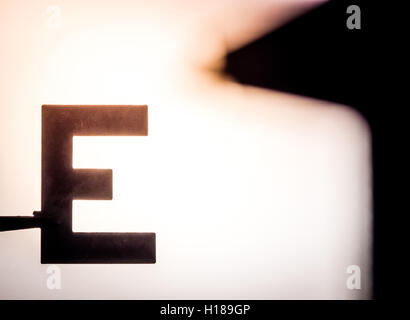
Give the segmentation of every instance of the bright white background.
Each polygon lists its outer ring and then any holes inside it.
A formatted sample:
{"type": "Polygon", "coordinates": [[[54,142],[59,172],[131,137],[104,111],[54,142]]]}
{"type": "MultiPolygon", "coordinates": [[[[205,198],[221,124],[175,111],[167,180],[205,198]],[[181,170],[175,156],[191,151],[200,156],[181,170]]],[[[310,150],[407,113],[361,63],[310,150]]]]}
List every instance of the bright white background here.
{"type": "Polygon", "coordinates": [[[154,1],[150,5],[137,1],[0,1],[0,215],[27,215],[40,208],[41,164],[41,104],[148,104],[149,135],[145,137],[74,137],[74,167],[112,168],[114,172],[114,201],[74,201],[73,231],[148,231],[157,233],[157,263],[144,265],[60,265],[62,273],[62,290],[47,290],[47,265],[40,265],[40,230],[26,230],[0,233],[0,299],[248,299],[345,299],[368,298],[371,287],[371,214],[370,137],[367,125],[356,113],[347,107],[260,89],[240,86],[215,74],[223,61],[223,52],[236,48],[289,18],[312,1],[239,1],[219,7],[218,3],[154,1]],[[346,288],[346,267],[357,264],[362,270],[362,290],[351,291],[346,288]],[[57,5],[60,10],[60,24],[50,21],[49,5],[57,5]],[[245,11],[251,16],[245,23],[241,18],[245,11]]]}

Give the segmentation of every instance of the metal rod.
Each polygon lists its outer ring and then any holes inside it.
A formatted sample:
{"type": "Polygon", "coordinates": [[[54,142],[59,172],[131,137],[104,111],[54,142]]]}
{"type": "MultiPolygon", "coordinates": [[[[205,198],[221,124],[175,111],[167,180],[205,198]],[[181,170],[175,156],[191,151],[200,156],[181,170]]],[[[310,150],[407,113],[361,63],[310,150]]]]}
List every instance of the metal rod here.
{"type": "Polygon", "coordinates": [[[18,230],[22,229],[37,228],[41,228],[44,219],[38,216],[4,216],[0,217],[0,232],[5,231],[18,230]]]}

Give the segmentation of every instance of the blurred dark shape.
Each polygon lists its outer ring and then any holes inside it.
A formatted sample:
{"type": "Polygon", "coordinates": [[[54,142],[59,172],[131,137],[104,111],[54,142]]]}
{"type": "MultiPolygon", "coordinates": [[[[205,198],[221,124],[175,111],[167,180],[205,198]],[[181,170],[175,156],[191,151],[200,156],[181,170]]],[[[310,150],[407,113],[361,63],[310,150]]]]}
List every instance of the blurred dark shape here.
{"type": "MultiPolygon", "coordinates": [[[[306,96],[347,105],[359,112],[367,121],[370,127],[372,136],[373,206],[374,221],[373,226],[374,233],[373,260],[373,297],[376,297],[378,283],[376,279],[376,265],[382,263],[377,252],[387,251],[386,244],[377,240],[378,213],[389,209],[388,204],[383,202],[383,195],[380,191],[382,184],[377,183],[383,179],[381,168],[383,157],[387,157],[381,147],[386,138],[386,107],[388,107],[390,113],[395,112],[397,106],[384,106],[380,108],[382,92],[378,91],[382,77],[383,63],[388,57],[382,55],[384,35],[383,29],[377,27],[385,23],[386,27],[389,22],[384,20],[385,11],[381,15],[375,1],[358,0],[354,1],[341,0],[328,2],[244,47],[229,54],[224,72],[233,77],[240,83],[306,96]],[[358,5],[361,10],[361,30],[349,30],[346,25],[347,9],[350,5],[358,5]],[[376,247],[382,250],[376,251],[376,247]]],[[[381,3],[384,10],[389,8],[381,3]]]]}

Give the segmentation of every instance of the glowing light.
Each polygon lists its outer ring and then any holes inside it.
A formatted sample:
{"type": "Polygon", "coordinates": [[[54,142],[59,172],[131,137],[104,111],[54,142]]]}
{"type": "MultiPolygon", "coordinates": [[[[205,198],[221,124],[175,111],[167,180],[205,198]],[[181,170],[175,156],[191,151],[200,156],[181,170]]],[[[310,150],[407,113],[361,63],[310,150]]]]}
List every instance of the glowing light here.
{"type": "MultiPolygon", "coordinates": [[[[0,150],[7,150],[0,158],[0,198],[4,212],[28,212],[40,207],[41,130],[40,113],[42,104],[145,104],[149,106],[149,135],[145,137],[74,137],[74,168],[113,168],[114,201],[74,201],[73,231],[154,231],[157,235],[157,264],[153,266],[62,266],[65,286],[63,298],[223,299],[344,298],[368,297],[370,286],[358,293],[345,289],[346,266],[354,263],[362,266],[363,283],[370,283],[370,249],[371,233],[369,131],[362,119],[347,108],[313,100],[260,89],[239,86],[210,71],[221,67],[225,50],[239,46],[267,28],[269,15],[264,17],[252,30],[226,44],[215,30],[234,35],[240,34],[228,27],[242,20],[250,5],[234,12],[228,21],[212,10],[219,4],[207,5],[169,2],[105,1],[65,2],[60,5],[64,22],[58,30],[50,30],[38,21],[35,14],[26,16],[22,28],[21,7],[14,2],[0,3],[0,150]]],[[[33,231],[17,236],[27,246],[15,247],[17,234],[0,235],[2,248],[13,247],[15,252],[1,251],[13,267],[7,266],[0,279],[3,287],[13,289],[0,291],[0,297],[56,298],[45,288],[37,289],[38,270],[31,265],[39,260],[39,235],[33,231]],[[11,277],[3,278],[14,271],[23,282],[17,287],[11,277]]],[[[24,2],[24,10],[41,15],[46,7],[34,2],[24,2]]],[[[271,15],[285,18],[295,13],[280,9],[271,15]]],[[[271,1],[286,6],[290,2],[271,1]]]]}

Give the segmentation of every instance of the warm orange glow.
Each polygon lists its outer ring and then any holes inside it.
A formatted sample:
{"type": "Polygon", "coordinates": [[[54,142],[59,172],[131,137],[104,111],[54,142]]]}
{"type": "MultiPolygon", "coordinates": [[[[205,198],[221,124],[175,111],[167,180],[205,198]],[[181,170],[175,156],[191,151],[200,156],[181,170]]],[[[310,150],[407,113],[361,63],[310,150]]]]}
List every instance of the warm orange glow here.
{"type": "Polygon", "coordinates": [[[231,25],[237,25],[246,10],[256,5],[251,1],[244,7],[236,3],[229,19],[224,19],[217,2],[206,6],[200,1],[55,1],[61,8],[63,22],[58,30],[50,29],[44,23],[48,1],[0,1],[0,177],[0,214],[8,215],[26,213],[40,208],[41,132],[40,111],[43,104],[145,104],[149,106],[149,133],[147,137],[74,137],[74,168],[113,168],[114,201],[74,201],[73,231],[110,231],[157,232],[157,264],[153,266],[139,265],[117,266],[62,266],[65,282],[64,292],[57,296],[36,282],[44,267],[39,265],[39,231],[0,234],[1,298],[29,297],[42,298],[244,299],[309,298],[367,298],[370,292],[371,196],[369,133],[366,123],[349,108],[311,99],[242,86],[223,78],[217,71],[227,49],[237,47],[268,30],[270,18],[281,17],[280,24],[315,1],[258,1],[266,6],[263,19],[253,18],[253,30],[240,25],[237,30],[250,30],[239,34],[231,25]],[[360,264],[367,287],[360,292],[350,291],[345,287],[346,265],[360,264]],[[225,43],[215,30],[223,30],[229,41],[225,43]],[[22,279],[26,284],[15,285],[15,279],[22,279]]]}

